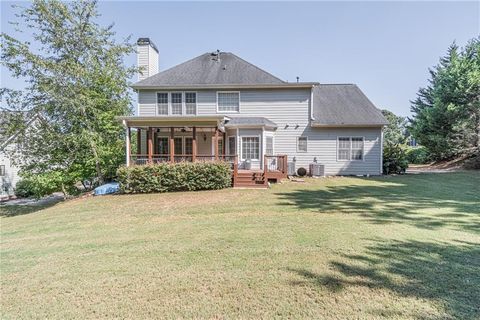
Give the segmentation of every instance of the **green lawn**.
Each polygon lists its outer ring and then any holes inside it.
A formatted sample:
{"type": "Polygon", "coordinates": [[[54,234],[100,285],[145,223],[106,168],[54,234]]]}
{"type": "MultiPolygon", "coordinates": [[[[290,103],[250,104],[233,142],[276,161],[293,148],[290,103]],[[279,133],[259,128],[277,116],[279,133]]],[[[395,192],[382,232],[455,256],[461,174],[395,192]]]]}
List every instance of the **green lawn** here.
{"type": "Polygon", "coordinates": [[[307,179],[306,183],[284,183],[267,190],[229,190],[203,192],[99,197],[73,200],[40,210],[1,207],[1,319],[38,318],[221,318],[327,318],[332,319],[365,318],[480,319],[480,172],[466,172],[371,178],[343,178],[307,179]]]}

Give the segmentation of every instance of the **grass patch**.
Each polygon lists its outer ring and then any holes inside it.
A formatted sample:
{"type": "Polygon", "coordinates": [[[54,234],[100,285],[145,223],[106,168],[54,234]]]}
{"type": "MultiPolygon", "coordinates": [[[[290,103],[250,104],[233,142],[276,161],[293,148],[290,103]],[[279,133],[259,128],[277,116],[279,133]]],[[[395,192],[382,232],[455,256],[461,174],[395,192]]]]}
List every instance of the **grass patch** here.
{"type": "Polygon", "coordinates": [[[480,211],[480,172],[458,173],[413,175],[392,177],[307,179],[306,183],[286,183],[267,190],[227,190],[181,193],[96,197],[69,201],[27,212],[23,215],[5,214],[1,219],[1,318],[151,318],[155,317],[176,318],[423,318],[431,319],[446,318],[476,319],[480,318],[480,211]]]}

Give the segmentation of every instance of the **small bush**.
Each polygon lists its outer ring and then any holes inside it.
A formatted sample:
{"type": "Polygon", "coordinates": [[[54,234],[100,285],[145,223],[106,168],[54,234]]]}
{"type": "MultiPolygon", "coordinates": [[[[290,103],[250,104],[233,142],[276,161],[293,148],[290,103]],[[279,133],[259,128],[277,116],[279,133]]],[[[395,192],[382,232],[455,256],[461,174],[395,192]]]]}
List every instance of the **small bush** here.
{"type": "Polygon", "coordinates": [[[65,196],[78,194],[79,190],[74,185],[74,180],[65,175],[61,172],[55,171],[46,172],[35,174],[21,174],[22,179],[17,184],[15,190],[16,197],[34,197],[38,199],[56,192],[64,192],[65,196]]]}
{"type": "Polygon", "coordinates": [[[226,188],[231,186],[231,171],[230,164],[226,162],[182,162],[180,163],[166,163],[141,166],[120,167],[117,171],[118,180],[121,192],[128,193],[145,193],[160,192],[183,191],[208,190],[226,188]]]}
{"type": "Polygon", "coordinates": [[[16,197],[22,198],[26,198],[34,196],[35,192],[34,191],[34,187],[32,183],[29,179],[22,179],[16,183],[15,189],[15,193],[16,197]]]}
{"type": "Polygon", "coordinates": [[[406,150],[407,159],[409,163],[414,164],[425,164],[430,162],[431,158],[430,154],[426,148],[422,146],[417,146],[419,147],[408,147],[406,150]]]}
{"type": "Polygon", "coordinates": [[[383,156],[383,174],[401,174],[405,173],[406,169],[408,166],[408,162],[406,154],[405,147],[399,144],[393,144],[387,143],[384,145],[383,156]]]}

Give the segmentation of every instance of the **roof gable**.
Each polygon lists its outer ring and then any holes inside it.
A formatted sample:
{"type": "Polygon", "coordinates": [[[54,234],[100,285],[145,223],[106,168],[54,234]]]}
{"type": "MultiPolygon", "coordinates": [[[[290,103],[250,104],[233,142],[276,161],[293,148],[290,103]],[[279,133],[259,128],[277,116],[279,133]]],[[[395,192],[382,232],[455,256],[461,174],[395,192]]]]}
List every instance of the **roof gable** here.
{"type": "Polygon", "coordinates": [[[272,84],[285,84],[286,82],[229,52],[221,52],[219,53],[206,53],[164,71],[158,73],[134,84],[133,87],[166,86],[215,85],[237,85],[272,84]]]}
{"type": "Polygon", "coordinates": [[[313,88],[313,113],[314,119],[311,125],[320,126],[375,126],[381,126],[389,123],[382,114],[355,84],[322,84],[313,88]]]}

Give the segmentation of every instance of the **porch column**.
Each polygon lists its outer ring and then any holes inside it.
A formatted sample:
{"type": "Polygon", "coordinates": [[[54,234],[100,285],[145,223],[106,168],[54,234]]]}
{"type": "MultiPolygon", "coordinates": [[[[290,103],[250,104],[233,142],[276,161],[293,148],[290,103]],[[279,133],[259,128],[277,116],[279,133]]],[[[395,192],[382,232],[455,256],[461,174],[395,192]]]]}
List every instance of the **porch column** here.
{"type": "Polygon", "coordinates": [[[126,143],[126,162],[127,168],[130,164],[131,152],[131,142],[130,144],[131,136],[131,131],[130,127],[127,126],[126,143]]]}
{"type": "Polygon", "coordinates": [[[192,139],[192,162],[194,162],[196,161],[197,151],[197,147],[196,132],[196,128],[197,127],[193,126],[192,139]]]}
{"type": "Polygon", "coordinates": [[[218,127],[215,127],[214,144],[214,148],[215,160],[218,160],[219,153],[218,146],[218,127]]]}
{"type": "Polygon", "coordinates": [[[170,130],[169,146],[170,152],[170,160],[173,164],[174,160],[174,127],[171,127],[170,130]]]}
{"type": "Polygon", "coordinates": [[[226,132],[224,132],[223,135],[222,151],[222,157],[225,158],[226,152],[226,132]]]}
{"type": "Polygon", "coordinates": [[[153,132],[153,128],[149,127],[148,128],[147,134],[148,138],[148,142],[147,146],[148,154],[148,159],[149,163],[152,163],[153,161],[153,144],[152,140],[153,132]]]}
{"type": "Polygon", "coordinates": [[[137,128],[137,155],[141,155],[141,128],[137,128]]]}

